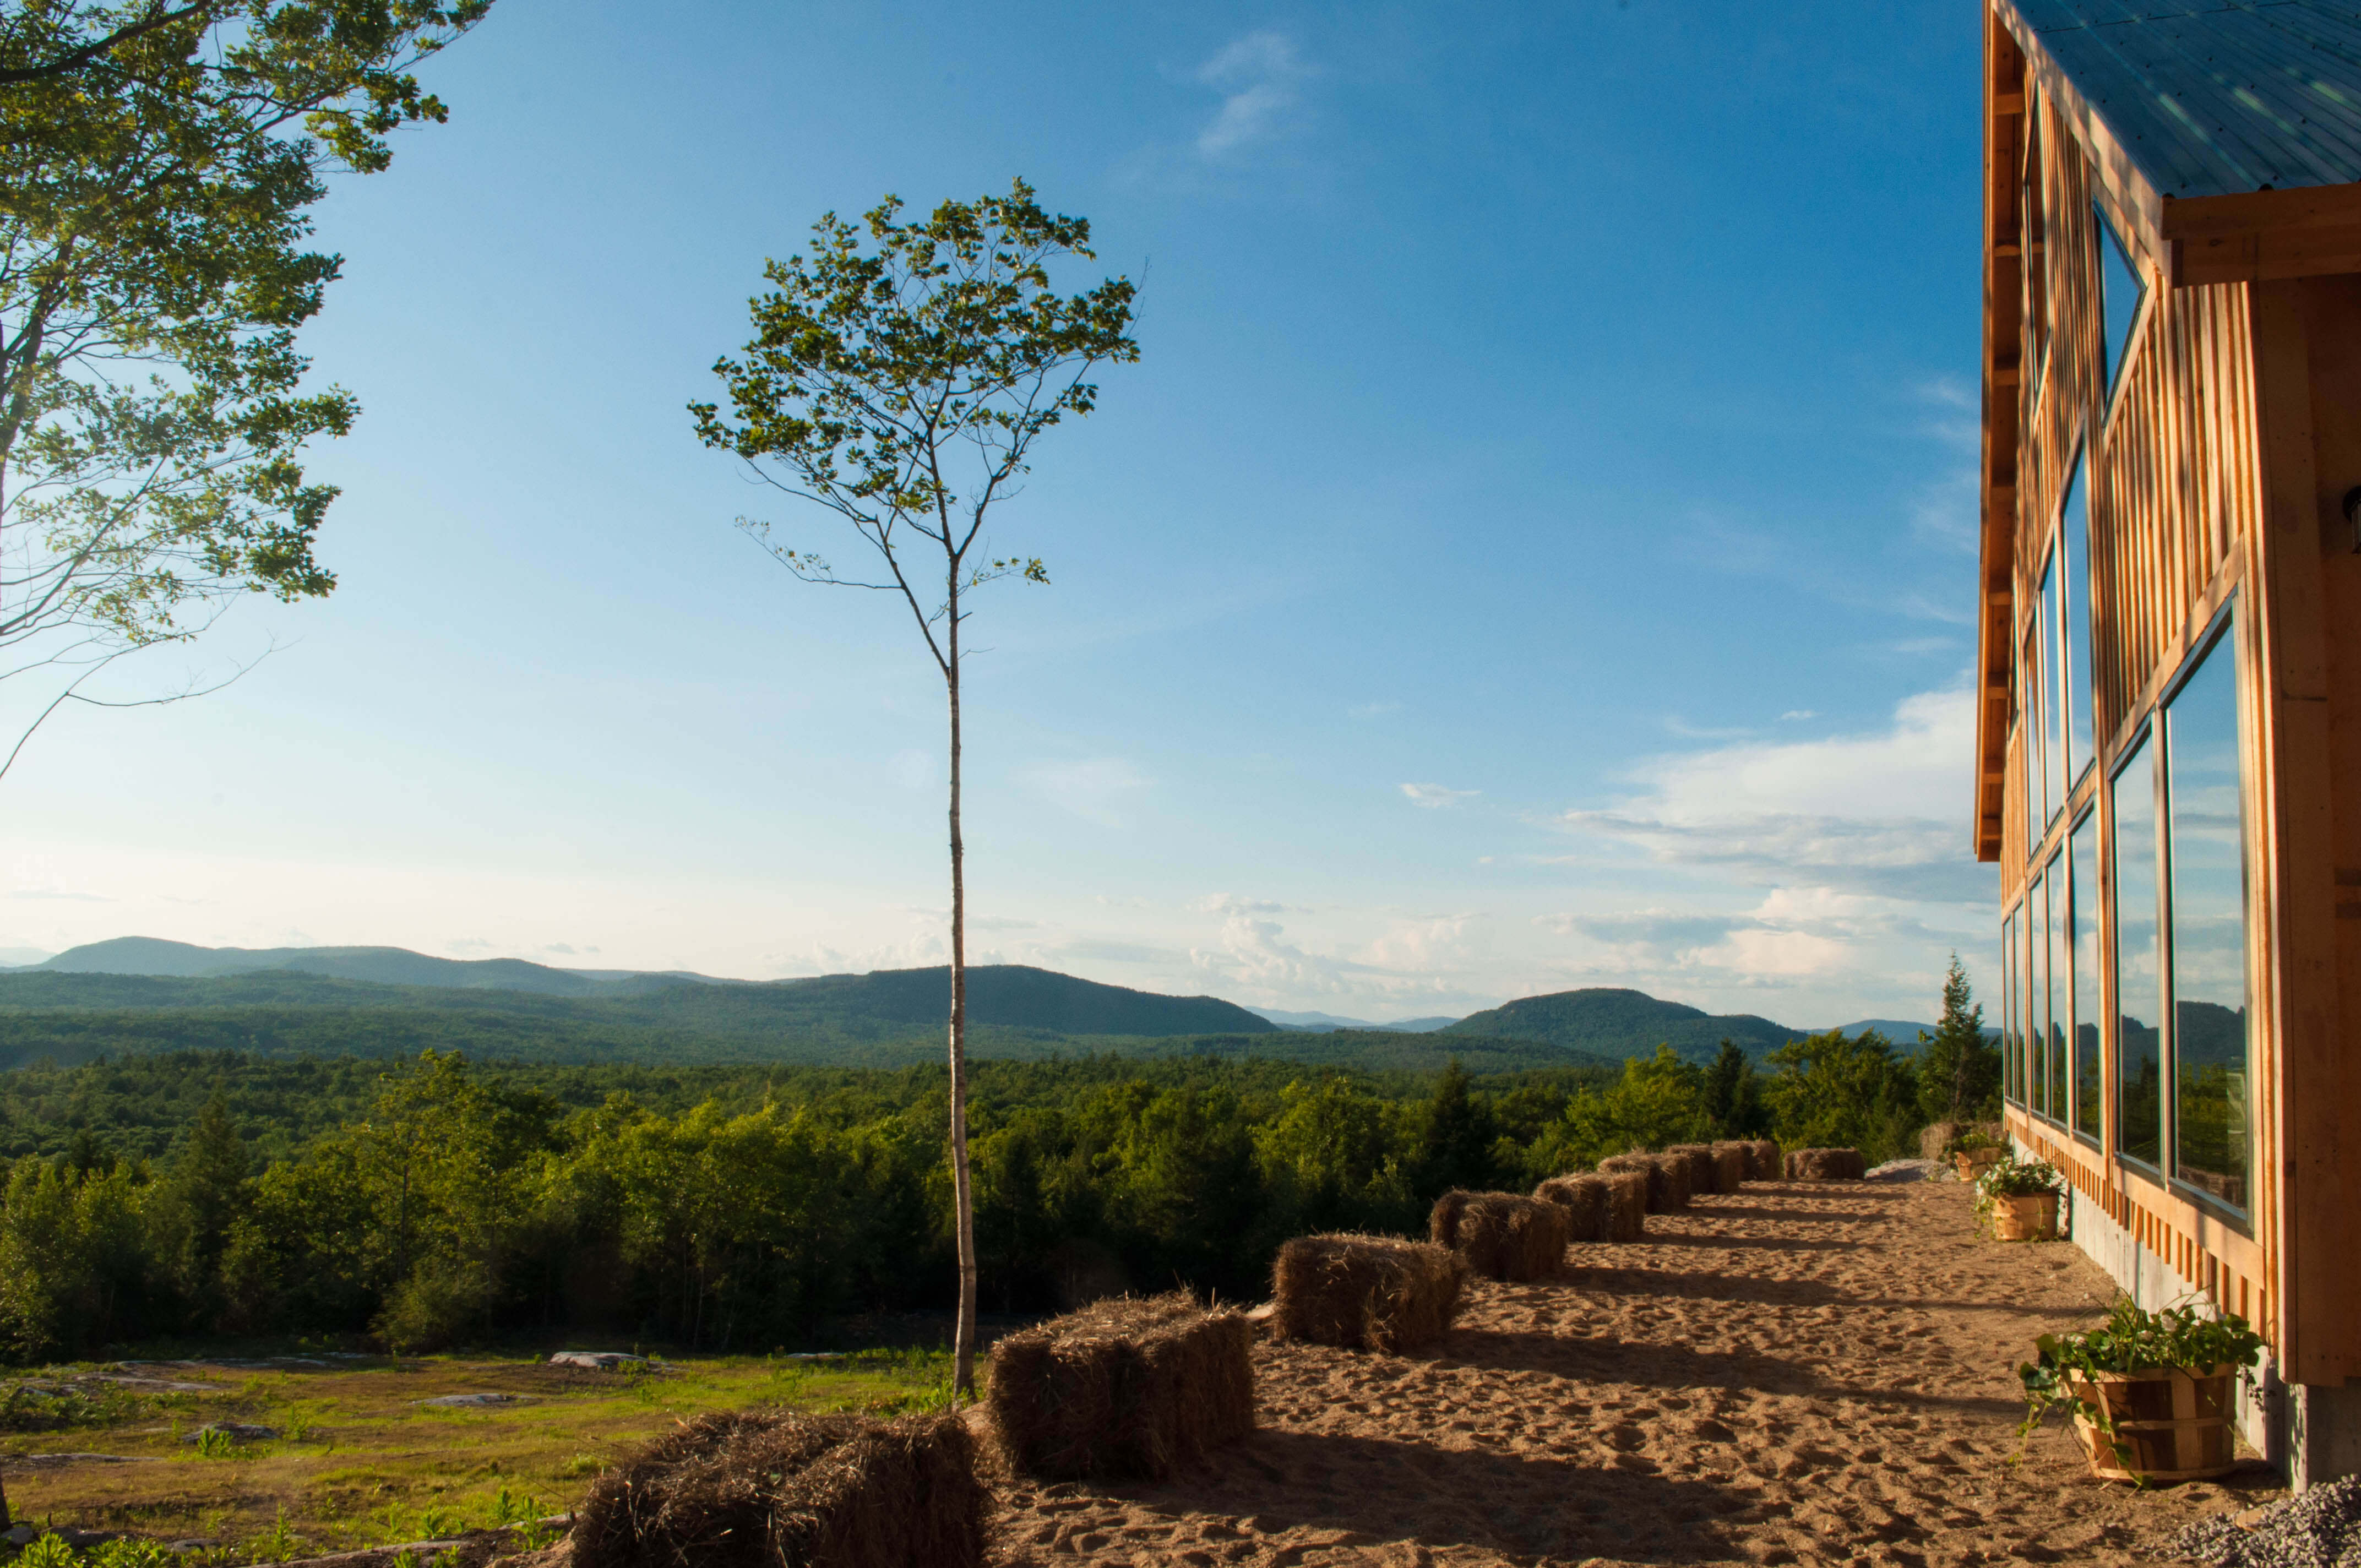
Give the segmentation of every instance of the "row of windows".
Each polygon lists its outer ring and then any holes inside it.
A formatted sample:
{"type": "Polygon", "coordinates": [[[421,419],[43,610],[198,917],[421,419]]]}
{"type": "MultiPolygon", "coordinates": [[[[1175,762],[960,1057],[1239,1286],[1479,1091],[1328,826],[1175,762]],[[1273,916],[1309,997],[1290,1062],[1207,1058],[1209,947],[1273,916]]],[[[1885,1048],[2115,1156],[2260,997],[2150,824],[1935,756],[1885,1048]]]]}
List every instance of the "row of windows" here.
{"type": "Polygon", "coordinates": [[[2028,883],[2025,899],[2004,919],[2002,969],[2005,1096],[2098,1147],[2106,1143],[2105,972],[2114,975],[2114,1147],[2119,1157],[2161,1173],[2235,1211],[2248,1208],[2252,1155],[2251,1031],[2247,1001],[2243,758],[2236,646],[2228,619],[2142,733],[2126,747],[2107,787],[2114,919],[2102,927],[2101,805],[2095,794],[2028,883]]]}

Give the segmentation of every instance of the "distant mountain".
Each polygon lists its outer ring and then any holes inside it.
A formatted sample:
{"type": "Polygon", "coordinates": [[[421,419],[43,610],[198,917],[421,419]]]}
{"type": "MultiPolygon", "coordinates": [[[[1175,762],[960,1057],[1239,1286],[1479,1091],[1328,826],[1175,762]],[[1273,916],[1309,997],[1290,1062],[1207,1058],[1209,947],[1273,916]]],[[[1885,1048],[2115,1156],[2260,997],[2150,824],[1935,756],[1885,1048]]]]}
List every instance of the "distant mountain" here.
{"type": "MultiPolygon", "coordinates": [[[[1937,1027],[1936,1024],[1904,1020],[1872,1018],[1861,1020],[1837,1026],[1846,1035],[1856,1036],[1866,1030],[1874,1030],[1903,1051],[1916,1050],[1920,1031],[1932,1036],[1937,1027]]],[[[1826,1033],[1826,1030],[1812,1030],[1806,1033],[1826,1033]]]]}
{"type": "Polygon", "coordinates": [[[0,973],[12,969],[33,966],[48,959],[51,955],[44,949],[18,948],[0,948],[0,973]]]}
{"type": "Polygon", "coordinates": [[[652,976],[634,971],[564,970],[516,959],[450,959],[390,947],[328,947],[261,949],[215,948],[142,937],[126,937],[76,947],[32,967],[48,971],[201,978],[282,970],[379,984],[467,989],[493,989],[557,995],[591,995],[654,978],[726,983],[705,976],[683,973],[652,976]]]}
{"type": "Polygon", "coordinates": [[[1298,1012],[1264,1008],[1248,1008],[1251,1012],[1289,1030],[1317,1033],[1337,1030],[1386,1031],[1422,1033],[1441,1029],[1456,1021],[1455,1016],[1421,1017],[1383,1023],[1338,1016],[1320,1012],[1298,1012]]]}
{"type": "Polygon", "coordinates": [[[1751,1056],[1760,1056],[1807,1033],[1752,1014],[1715,1015],[1687,1005],[1662,1001],[1632,989],[1592,988],[1521,999],[1466,1017],[1440,1032],[1549,1042],[1567,1048],[1618,1059],[1652,1053],[1659,1044],[1669,1044],[1683,1058],[1706,1062],[1716,1057],[1722,1038],[1730,1038],[1751,1056]]]}

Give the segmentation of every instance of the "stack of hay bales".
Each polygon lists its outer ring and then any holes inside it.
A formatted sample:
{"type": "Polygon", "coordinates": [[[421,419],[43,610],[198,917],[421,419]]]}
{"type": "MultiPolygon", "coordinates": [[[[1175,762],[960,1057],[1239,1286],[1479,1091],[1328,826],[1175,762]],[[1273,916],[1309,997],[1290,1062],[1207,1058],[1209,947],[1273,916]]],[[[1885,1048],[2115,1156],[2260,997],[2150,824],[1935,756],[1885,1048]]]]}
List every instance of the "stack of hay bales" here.
{"type": "Polygon", "coordinates": [[[1201,1308],[1186,1290],[1156,1297],[1112,1299],[998,1340],[992,1345],[986,1409],[1003,1453],[1014,1469],[1049,1479],[1096,1476],[1157,1479],[1253,1430],[1252,1324],[1238,1310],[1201,1308]]]}
{"type": "Polygon", "coordinates": [[[1785,1157],[1785,1177],[1791,1180],[1825,1181],[1862,1179],[1866,1171],[1865,1159],[1859,1150],[1851,1148],[1804,1148],[1789,1152],[1785,1157]]]}
{"type": "Polygon", "coordinates": [[[1625,1243],[1640,1242],[1644,1237],[1650,1183],[1648,1175],[1642,1172],[1601,1172],[1598,1179],[1605,1180],[1609,1190],[1608,1228],[1609,1240],[1625,1243]]]}
{"type": "Polygon", "coordinates": [[[1575,1173],[1546,1179],[1537,1187],[1534,1196],[1567,1211],[1570,1239],[1575,1242],[1627,1243],[1641,1240],[1644,1234],[1646,1178],[1635,1174],[1613,1175],[1575,1173]]]}
{"type": "Polygon", "coordinates": [[[990,1495],[976,1477],[974,1442],[965,1424],[952,1415],[916,1416],[887,1423],[868,1416],[766,1409],[708,1413],[655,1440],[592,1483],[571,1532],[571,1561],[584,1568],[675,1568],[686,1562],[710,1568],[895,1568],[914,1563],[975,1568],[983,1562],[990,1495]]]}
{"type": "Polygon", "coordinates": [[[1446,1247],[1392,1237],[1349,1234],[1329,1234],[1294,1238],[1280,1247],[1274,1267],[1274,1332],[1281,1338],[1398,1354],[1440,1338],[1448,1329],[1459,1307],[1468,1265],[1446,1247]]]}
{"type": "Polygon", "coordinates": [[[1568,1238],[1568,1215],[1558,1204],[1521,1195],[1503,1192],[1474,1193],[1455,1190],[1440,1197],[1431,1213],[1430,1240],[1458,1254],[1474,1272],[1502,1281],[1526,1281],[1546,1277],[1560,1267],[1568,1238]]]}
{"type": "MultiPolygon", "coordinates": [[[[1668,1145],[1664,1153],[1680,1157],[1686,1166],[1692,1197],[1714,1195],[1723,1191],[1719,1163],[1710,1146],[1700,1144],[1668,1145]]],[[[1736,1190],[1734,1186],[1726,1190],[1736,1190]]]]}
{"type": "Polygon", "coordinates": [[[1725,1163],[1725,1168],[1733,1166],[1739,1170],[1741,1181],[1763,1181],[1779,1179],[1782,1168],[1775,1145],[1768,1141],[1739,1140],[1720,1140],[1712,1146],[1718,1158],[1725,1163]]]}
{"type": "Polygon", "coordinates": [[[1643,1175],[1647,1180],[1647,1213],[1664,1213],[1687,1209],[1690,1194],[1687,1162],[1678,1157],[1635,1151],[1630,1154],[1608,1157],[1599,1162],[1598,1169],[1603,1173],[1631,1172],[1643,1175]]]}
{"type": "Polygon", "coordinates": [[[1709,1151],[1716,1164],[1718,1190],[1724,1193],[1738,1193],[1747,1180],[1752,1179],[1752,1158],[1744,1146],[1731,1142],[1719,1141],[1710,1146],[1709,1151]]]}

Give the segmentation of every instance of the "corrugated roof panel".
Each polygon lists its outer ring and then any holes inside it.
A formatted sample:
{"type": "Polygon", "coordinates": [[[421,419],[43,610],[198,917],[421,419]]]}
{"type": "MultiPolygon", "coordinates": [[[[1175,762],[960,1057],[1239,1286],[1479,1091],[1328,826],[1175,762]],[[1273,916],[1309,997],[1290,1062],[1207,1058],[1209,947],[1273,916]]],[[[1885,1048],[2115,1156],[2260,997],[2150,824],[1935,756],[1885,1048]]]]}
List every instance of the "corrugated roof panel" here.
{"type": "Polygon", "coordinates": [[[2159,193],[2186,197],[2361,181],[2361,8],[2303,0],[2010,0],[2015,10],[2159,193]]]}

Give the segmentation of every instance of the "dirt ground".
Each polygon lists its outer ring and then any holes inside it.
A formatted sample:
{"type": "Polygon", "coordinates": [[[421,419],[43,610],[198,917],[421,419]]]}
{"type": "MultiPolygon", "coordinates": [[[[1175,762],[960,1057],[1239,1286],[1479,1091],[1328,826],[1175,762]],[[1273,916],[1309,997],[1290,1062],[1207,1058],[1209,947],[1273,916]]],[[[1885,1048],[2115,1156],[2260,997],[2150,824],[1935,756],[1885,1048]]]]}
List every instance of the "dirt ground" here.
{"type": "Polygon", "coordinates": [[[1009,1564],[1567,1564],[1595,1562],[1946,1565],[2015,1562],[2121,1564],[2168,1560],[2165,1541],[2195,1516],[2247,1508],[2285,1494],[2258,1461],[2224,1482],[2145,1492],[2092,1480],[2074,1442],[2054,1420],[2013,1466],[2023,1405],[2014,1370],[2039,1333],[2092,1322],[2114,1294],[2108,1277],[2069,1244],[1997,1245],[1972,1236],[1971,1191],[1962,1185],[1769,1184],[1651,1220],[1645,1245],[1575,1246],[1559,1278],[1526,1286],[1477,1282],[1454,1332],[1427,1355],[1401,1357],[1267,1343],[1256,1351],[1261,1431],[1200,1468],[1156,1486],[1007,1486],[997,1532],[1009,1564]]]}

